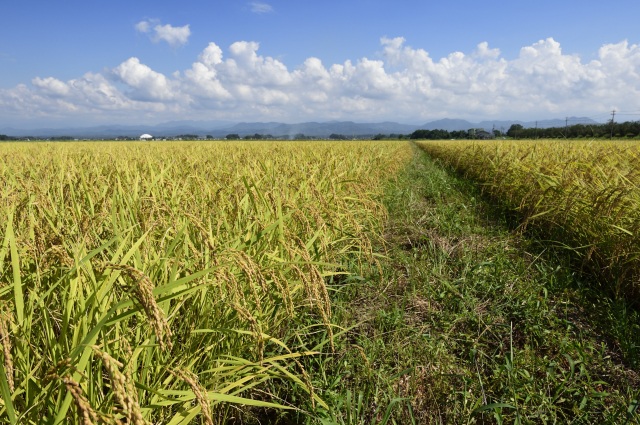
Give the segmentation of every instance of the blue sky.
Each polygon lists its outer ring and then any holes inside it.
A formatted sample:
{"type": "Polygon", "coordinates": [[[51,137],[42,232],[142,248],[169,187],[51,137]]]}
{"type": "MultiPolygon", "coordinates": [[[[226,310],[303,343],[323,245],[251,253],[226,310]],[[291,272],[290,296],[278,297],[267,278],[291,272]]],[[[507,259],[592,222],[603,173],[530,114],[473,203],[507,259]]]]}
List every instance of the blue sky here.
{"type": "Polygon", "coordinates": [[[609,6],[599,1],[424,1],[404,0],[254,1],[70,0],[48,1],[25,0],[0,2],[3,23],[0,41],[0,127],[27,127],[105,124],[156,123],[174,120],[276,121],[297,122],[313,120],[396,121],[415,124],[446,117],[472,119],[539,119],[584,116],[605,120],[612,109],[640,118],[640,33],[637,22],[640,10],[638,0],[623,0],[609,6]]]}

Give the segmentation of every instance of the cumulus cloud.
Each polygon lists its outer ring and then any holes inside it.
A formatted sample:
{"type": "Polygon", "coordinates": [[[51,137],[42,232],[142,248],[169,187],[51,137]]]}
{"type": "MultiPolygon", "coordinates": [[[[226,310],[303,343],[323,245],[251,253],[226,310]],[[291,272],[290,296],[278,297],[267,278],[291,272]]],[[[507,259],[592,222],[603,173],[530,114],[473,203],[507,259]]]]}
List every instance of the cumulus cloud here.
{"type": "Polygon", "coordinates": [[[218,78],[218,71],[215,66],[222,64],[222,49],[214,43],[210,43],[199,56],[199,60],[193,63],[191,69],[185,71],[185,75],[182,81],[184,92],[194,97],[202,99],[215,101],[232,99],[232,95],[224,88],[222,83],[218,78]]]}
{"type": "Polygon", "coordinates": [[[147,34],[153,42],[158,42],[162,41],[167,42],[170,46],[175,47],[186,44],[191,34],[190,27],[188,24],[180,27],[175,27],[169,24],[162,25],[156,20],[144,20],[137,23],[135,26],[136,31],[147,34]]]}
{"type": "Polygon", "coordinates": [[[42,78],[37,77],[32,80],[33,86],[39,88],[53,96],[64,96],[69,93],[70,89],[67,84],[57,79],[52,77],[42,78]]]}
{"type": "Polygon", "coordinates": [[[266,3],[260,2],[252,2],[250,3],[249,4],[250,8],[253,13],[262,14],[269,13],[273,11],[273,7],[270,5],[266,3]]]}
{"type": "MultiPolygon", "coordinates": [[[[561,44],[552,38],[537,41],[522,48],[515,59],[504,58],[499,50],[482,41],[472,53],[453,52],[441,58],[433,58],[426,50],[409,46],[404,38],[381,38],[381,49],[375,59],[365,57],[342,63],[325,65],[320,58],[310,57],[292,70],[276,58],[260,55],[260,43],[240,40],[224,49],[211,41],[187,69],[166,76],[133,57],[102,74],[87,74],[77,79],[62,81],[53,77],[35,78],[30,84],[0,91],[0,115],[46,116],[54,114],[75,117],[101,111],[113,120],[124,110],[130,118],[154,117],[158,120],[180,116],[192,118],[212,117],[234,120],[279,120],[290,121],[339,119],[352,120],[393,120],[418,123],[445,117],[488,119],[540,118],[573,115],[593,116],[609,110],[611,106],[635,111],[640,109],[640,46],[625,41],[601,46],[595,59],[585,62],[578,56],[562,52],[561,44]]],[[[159,26],[145,20],[137,26],[139,31],[151,33],[159,26]]]]}
{"type": "Polygon", "coordinates": [[[171,100],[174,96],[171,89],[171,84],[168,78],[162,74],[154,71],[149,67],[141,63],[138,58],[132,57],[118,66],[113,71],[113,75],[130,88],[130,97],[136,100],[156,101],[171,100]]]}

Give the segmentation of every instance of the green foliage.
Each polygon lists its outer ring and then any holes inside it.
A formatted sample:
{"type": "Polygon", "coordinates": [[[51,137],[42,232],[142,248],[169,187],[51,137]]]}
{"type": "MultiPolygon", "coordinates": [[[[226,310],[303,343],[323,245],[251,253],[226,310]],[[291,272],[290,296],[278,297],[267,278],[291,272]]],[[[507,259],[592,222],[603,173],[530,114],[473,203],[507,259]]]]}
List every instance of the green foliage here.
{"type": "Polygon", "coordinates": [[[457,139],[464,139],[473,138],[468,131],[449,131],[440,129],[428,130],[420,129],[415,131],[409,135],[409,139],[416,140],[434,140],[457,139]]]}
{"type": "Polygon", "coordinates": [[[524,129],[523,125],[519,124],[514,124],[510,126],[510,127],[507,131],[507,136],[514,138],[524,137],[524,129]]]}
{"type": "Polygon", "coordinates": [[[507,133],[508,136],[517,139],[559,138],[566,139],[593,138],[604,138],[608,139],[612,137],[619,138],[636,138],[640,136],[640,121],[629,121],[620,123],[610,122],[600,124],[596,123],[567,125],[563,127],[539,128],[525,128],[521,125],[517,124],[512,125],[507,133]]]}
{"type": "Polygon", "coordinates": [[[345,282],[335,297],[334,311],[341,324],[350,329],[341,356],[323,373],[336,379],[324,392],[330,409],[319,423],[335,424],[432,423],[640,423],[636,407],[640,388],[637,350],[621,356],[622,345],[639,345],[640,323],[640,314],[594,290],[576,277],[564,257],[553,255],[519,233],[512,232],[502,209],[493,205],[473,185],[418,152],[412,164],[390,183],[385,199],[390,219],[385,231],[387,260],[382,262],[381,273],[345,282]]]}

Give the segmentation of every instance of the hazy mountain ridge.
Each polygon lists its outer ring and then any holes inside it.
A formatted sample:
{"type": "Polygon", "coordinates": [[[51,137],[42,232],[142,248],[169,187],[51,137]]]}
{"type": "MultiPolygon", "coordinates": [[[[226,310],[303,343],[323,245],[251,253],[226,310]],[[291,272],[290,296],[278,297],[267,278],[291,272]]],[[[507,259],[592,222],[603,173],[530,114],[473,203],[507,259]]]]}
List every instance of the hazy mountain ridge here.
{"type": "Polygon", "coordinates": [[[599,124],[590,118],[582,117],[569,117],[565,119],[552,119],[533,121],[505,120],[497,120],[493,121],[487,120],[475,123],[459,119],[442,119],[429,122],[420,127],[421,129],[432,130],[438,129],[450,131],[454,131],[467,130],[473,128],[479,129],[481,128],[490,131],[494,129],[505,132],[514,124],[519,124],[526,128],[532,128],[536,127],[541,128],[564,127],[565,125],[584,124],[599,124]]]}
{"type": "Polygon", "coordinates": [[[96,138],[137,137],[142,134],[148,133],[158,137],[173,137],[186,134],[222,138],[229,134],[237,134],[241,137],[256,134],[293,137],[302,134],[306,136],[326,138],[333,134],[339,134],[348,137],[359,137],[374,136],[378,134],[409,134],[418,129],[456,131],[474,128],[478,129],[507,131],[512,124],[519,124],[526,128],[538,127],[538,128],[561,127],[578,123],[589,124],[597,124],[597,122],[588,118],[572,117],[565,119],[554,119],[534,121],[500,120],[474,123],[460,119],[442,119],[428,122],[421,125],[402,124],[395,122],[359,123],[348,121],[311,122],[290,124],[278,122],[246,122],[236,123],[221,121],[176,121],[152,125],[105,125],[89,127],[41,128],[28,130],[6,127],[0,129],[0,134],[16,137],[53,137],[68,136],[76,138],[96,138]]]}

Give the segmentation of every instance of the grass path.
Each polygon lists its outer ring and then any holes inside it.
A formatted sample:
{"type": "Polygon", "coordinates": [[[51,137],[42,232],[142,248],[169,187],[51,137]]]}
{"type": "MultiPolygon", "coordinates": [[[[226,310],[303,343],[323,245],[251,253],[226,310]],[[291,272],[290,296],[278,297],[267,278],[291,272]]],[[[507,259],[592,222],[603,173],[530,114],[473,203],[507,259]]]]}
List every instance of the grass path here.
{"type": "Polygon", "coordinates": [[[346,327],[354,326],[323,373],[332,377],[323,396],[333,409],[321,414],[322,423],[356,424],[387,423],[640,423],[638,401],[640,394],[640,314],[622,302],[604,298],[586,282],[578,280],[561,253],[550,251],[542,244],[512,230],[507,214],[488,203],[473,185],[441,167],[417,149],[412,163],[388,188],[385,199],[390,218],[385,236],[387,245],[380,275],[351,279],[336,288],[334,311],[338,323],[346,327]]]}

